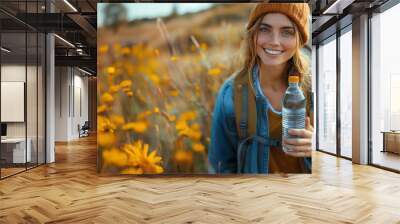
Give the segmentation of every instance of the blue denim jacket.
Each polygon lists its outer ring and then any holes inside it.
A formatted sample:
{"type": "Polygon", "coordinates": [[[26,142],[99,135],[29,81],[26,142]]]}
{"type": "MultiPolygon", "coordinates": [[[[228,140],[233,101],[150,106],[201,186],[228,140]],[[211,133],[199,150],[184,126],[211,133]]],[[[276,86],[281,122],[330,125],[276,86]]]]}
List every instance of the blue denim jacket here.
{"type": "MultiPolygon", "coordinates": [[[[235,121],[235,113],[233,97],[234,79],[232,76],[223,84],[219,91],[215,105],[213,116],[211,134],[211,143],[209,148],[208,157],[211,165],[209,173],[238,173],[238,145],[240,144],[235,121]]],[[[271,109],[274,113],[281,114],[272,107],[267,98],[263,93],[261,87],[258,77],[258,66],[254,66],[252,73],[252,78],[256,99],[257,125],[257,135],[269,141],[269,126],[267,112],[271,109]]],[[[249,148],[245,153],[243,168],[243,173],[268,173],[268,169],[270,145],[261,143],[258,141],[251,141],[249,148]]],[[[311,170],[311,157],[304,157],[304,163],[309,173],[311,170]]]]}

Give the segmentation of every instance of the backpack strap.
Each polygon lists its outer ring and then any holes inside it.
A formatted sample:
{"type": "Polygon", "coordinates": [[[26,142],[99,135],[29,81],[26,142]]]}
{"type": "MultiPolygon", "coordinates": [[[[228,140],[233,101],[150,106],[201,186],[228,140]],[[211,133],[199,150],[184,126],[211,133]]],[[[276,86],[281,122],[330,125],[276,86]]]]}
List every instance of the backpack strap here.
{"type": "Polygon", "coordinates": [[[244,71],[240,71],[242,72],[237,73],[234,78],[233,99],[235,111],[235,120],[237,131],[239,136],[239,140],[242,140],[249,136],[256,135],[256,118],[257,120],[256,111],[256,106],[255,95],[251,86],[249,82],[250,77],[248,73],[244,71]]]}
{"type": "Polygon", "coordinates": [[[256,141],[262,144],[267,145],[274,147],[280,147],[281,145],[281,141],[274,139],[270,138],[266,138],[256,135],[252,135],[240,141],[237,152],[237,172],[239,173],[243,172],[243,166],[245,158],[246,152],[247,149],[248,151],[248,147],[245,147],[248,142],[252,141],[256,141]]]}
{"type": "Polygon", "coordinates": [[[248,85],[243,85],[241,88],[242,94],[241,99],[242,97],[241,109],[241,113],[239,118],[240,122],[239,123],[239,127],[238,131],[240,139],[244,139],[247,135],[248,137],[248,100],[248,85]]]}
{"type": "Polygon", "coordinates": [[[248,148],[249,150],[248,144],[254,141],[265,144],[272,142],[258,135],[256,130],[257,124],[256,99],[254,91],[251,84],[251,77],[249,73],[243,71],[238,73],[237,73],[234,79],[234,90],[233,99],[235,111],[235,121],[238,134],[239,138],[239,144],[237,150],[237,172],[242,174],[248,148]]]}

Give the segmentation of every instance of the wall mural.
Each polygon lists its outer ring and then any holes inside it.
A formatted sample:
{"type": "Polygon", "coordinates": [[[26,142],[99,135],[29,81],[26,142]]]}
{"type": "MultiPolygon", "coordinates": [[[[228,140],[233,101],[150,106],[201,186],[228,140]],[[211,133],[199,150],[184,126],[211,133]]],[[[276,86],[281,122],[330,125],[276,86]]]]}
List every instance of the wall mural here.
{"type": "MultiPolygon", "coordinates": [[[[232,173],[311,173],[311,152],[304,146],[304,152],[287,154],[282,151],[281,145],[268,145],[253,139],[242,141],[238,135],[232,96],[230,105],[222,96],[231,76],[250,64],[245,58],[248,49],[257,47],[257,54],[247,58],[254,59],[253,70],[260,66],[263,73],[265,67],[259,63],[281,63],[286,68],[309,69],[310,54],[309,47],[304,48],[310,35],[310,12],[307,4],[227,4],[205,3],[98,3],[98,10],[98,139],[98,167],[101,173],[142,174],[209,174],[232,173]],[[264,47],[273,46],[273,49],[258,51],[262,46],[248,46],[246,40],[257,35],[258,43],[265,41],[264,47]],[[268,45],[270,35],[277,35],[281,43],[268,45]],[[288,16],[298,9],[303,10],[301,15],[291,20],[288,16]],[[301,62],[293,63],[294,53],[301,62]],[[261,25],[264,21],[270,22],[273,26],[261,25]],[[272,10],[282,10],[282,13],[272,13],[272,10]],[[255,31],[251,34],[249,21],[255,31]],[[273,16],[263,17],[268,12],[273,16]]],[[[279,111],[278,116],[269,126],[276,126],[277,139],[281,140],[281,116],[279,111]]],[[[259,136],[264,131],[265,125],[257,124],[259,136]]],[[[307,133],[312,133],[312,125],[308,122],[307,133]]],[[[256,122],[255,118],[248,117],[249,125],[256,122]]],[[[286,85],[282,93],[287,89],[287,78],[282,78],[286,85]]],[[[286,75],[294,70],[288,69],[282,74],[286,75]]],[[[304,80],[311,80],[310,76],[303,76],[304,80]]]]}

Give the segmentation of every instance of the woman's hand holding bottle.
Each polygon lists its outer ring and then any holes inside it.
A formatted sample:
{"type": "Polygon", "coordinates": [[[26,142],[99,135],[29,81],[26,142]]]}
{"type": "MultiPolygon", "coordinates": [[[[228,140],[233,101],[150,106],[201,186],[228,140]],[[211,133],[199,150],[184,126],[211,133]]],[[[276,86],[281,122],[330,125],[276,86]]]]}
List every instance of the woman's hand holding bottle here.
{"type": "Polygon", "coordinates": [[[283,144],[286,148],[287,149],[286,153],[291,156],[300,157],[311,157],[312,149],[312,138],[314,130],[314,129],[310,122],[310,118],[308,116],[306,119],[306,125],[305,129],[289,129],[288,133],[292,136],[294,136],[297,138],[283,138],[283,144]]]}

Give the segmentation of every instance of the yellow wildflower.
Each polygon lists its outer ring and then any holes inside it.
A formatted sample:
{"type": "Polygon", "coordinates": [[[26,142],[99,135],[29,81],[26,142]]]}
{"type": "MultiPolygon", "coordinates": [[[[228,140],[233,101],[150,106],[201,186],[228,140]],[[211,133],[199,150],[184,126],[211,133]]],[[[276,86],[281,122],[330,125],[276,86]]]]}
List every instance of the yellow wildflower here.
{"type": "Polygon", "coordinates": [[[173,61],[177,61],[178,59],[178,57],[176,56],[171,56],[170,60],[173,61]]]}
{"type": "Polygon", "coordinates": [[[142,112],[137,115],[137,119],[140,120],[142,120],[153,113],[152,111],[148,110],[143,112],[142,112]]]}
{"type": "Polygon", "coordinates": [[[185,128],[187,129],[180,130],[178,133],[179,136],[186,136],[192,139],[192,140],[199,141],[202,135],[201,132],[193,130],[190,128],[185,128]]]}
{"type": "Polygon", "coordinates": [[[200,125],[197,123],[195,123],[191,125],[191,128],[196,131],[199,131],[200,129],[200,125]]]}
{"type": "Polygon", "coordinates": [[[101,45],[99,49],[100,54],[104,54],[107,53],[109,47],[107,46],[109,45],[101,45]]]}
{"type": "Polygon", "coordinates": [[[185,112],[185,113],[181,115],[180,119],[176,122],[176,126],[175,124],[179,136],[185,136],[190,138],[196,141],[199,141],[202,135],[200,131],[200,125],[196,123],[192,125],[192,128],[188,126],[187,121],[187,120],[191,120],[195,119],[197,115],[196,112],[185,112]]]}
{"type": "Polygon", "coordinates": [[[116,148],[111,148],[113,149],[107,149],[103,150],[102,156],[104,164],[106,165],[125,166],[127,165],[128,158],[127,154],[116,148]]]}
{"type": "Polygon", "coordinates": [[[101,101],[105,103],[110,103],[114,101],[114,99],[112,95],[109,93],[107,92],[103,94],[101,98],[101,101]]]}
{"type": "Polygon", "coordinates": [[[196,111],[187,111],[189,112],[185,112],[181,115],[180,119],[185,120],[192,120],[196,119],[197,115],[196,111]]]}
{"type": "Polygon", "coordinates": [[[145,56],[144,54],[144,50],[142,44],[136,44],[138,45],[132,46],[132,55],[139,59],[141,59],[145,56]]]}
{"type": "Polygon", "coordinates": [[[124,55],[129,55],[131,51],[130,52],[130,48],[126,47],[124,47],[121,49],[121,53],[124,55]]]}
{"type": "Polygon", "coordinates": [[[205,146],[203,144],[199,143],[194,143],[192,146],[193,151],[200,153],[205,151],[205,146]]]}
{"type": "Polygon", "coordinates": [[[133,95],[133,92],[132,91],[128,91],[127,93],[126,91],[126,95],[130,97],[134,96],[133,95]]]}
{"type": "Polygon", "coordinates": [[[179,91],[177,90],[172,90],[171,92],[170,90],[170,95],[173,96],[178,96],[179,95],[179,91]]]}
{"type": "Polygon", "coordinates": [[[216,76],[220,75],[222,71],[221,70],[220,68],[213,68],[208,70],[208,75],[215,76],[216,76]]]}
{"type": "Polygon", "coordinates": [[[193,154],[191,152],[184,150],[180,149],[175,152],[174,157],[175,161],[179,163],[191,163],[193,160],[193,154]]]}
{"type": "Polygon", "coordinates": [[[125,130],[132,130],[138,133],[142,133],[146,131],[147,130],[147,126],[148,126],[146,122],[142,121],[137,121],[139,122],[131,122],[124,125],[123,125],[122,129],[125,130]]]}
{"type": "Polygon", "coordinates": [[[108,66],[110,67],[107,67],[107,73],[110,75],[114,75],[116,71],[116,68],[112,66],[108,66]]]}
{"type": "Polygon", "coordinates": [[[100,105],[99,107],[98,105],[97,112],[98,113],[102,113],[106,111],[107,111],[107,106],[105,105],[100,105]]]}
{"type": "Polygon", "coordinates": [[[143,173],[156,174],[161,173],[164,171],[160,164],[162,158],[161,157],[156,155],[156,151],[154,149],[149,155],[148,152],[149,146],[148,144],[144,144],[139,140],[132,144],[128,144],[124,145],[123,150],[127,153],[129,158],[128,161],[128,165],[133,166],[139,167],[143,172],[143,173]]]}
{"type": "Polygon", "coordinates": [[[114,133],[106,132],[98,132],[97,141],[98,145],[101,146],[105,147],[114,145],[115,141],[116,143],[116,138],[117,138],[115,134],[114,133]]]}
{"type": "Polygon", "coordinates": [[[168,119],[170,122],[174,122],[176,120],[176,116],[174,115],[168,115],[168,119]]]}
{"type": "Polygon", "coordinates": [[[110,120],[116,125],[119,126],[125,123],[124,117],[120,115],[118,115],[114,114],[110,116],[110,120]]]}
{"type": "Polygon", "coordinates": [[[189,128],[187,123],[186,120],[181,119],[177,121],[176,125],[175,125],[177,130],[183,130],[189,128]]]}
{"type": "Polygon", "coordinates": [[[155,107],[154,109],[154,113],[159,113],[160,111],[158,107],[155,107]]]}
{"type": "Polygon", "coordinates": [[[107,117],[99,115],[97,119],[98,127],[98,131],[100,132],[104,132],[106,131],[110,132],[114,132],[114,131],[116,128],[115,124],[108,119],[107,117]]]}
{"type": "Polygon", "coordinates": [[[121,88],[117,85],[111,85],[109,89],[109,91],[112,95],[113,94],[119,91],[120,89],[121,88]]]}
{"type": "Polygon", "coordinates": [[[120,84],[119,86],[122,88],[130,88],[132,84],[132,81],[130,80],[123,80],[120,84]]]}
{"type": "Polygon", "coordinates": [[[157,74],[150,74],[149,76],[150,80],[151,80],[156,84],[158,85],[160,83],[160,79],[157,74]]]}
{"type": "Polygon", "coordinates": [[[202,43],[201,42],[200,47],[202,50],[207,50],[208,49],[208,45],[206,43],[202,43]]]}
{"type": "Polygon", "coordinates": [[[149,58],[151,59],[147,62],[147,66],[153,70],[154,72],[158,67],[159,69],[160,64],[159,64],[158,60],[156,60],[152,58],[149,58]]]}

